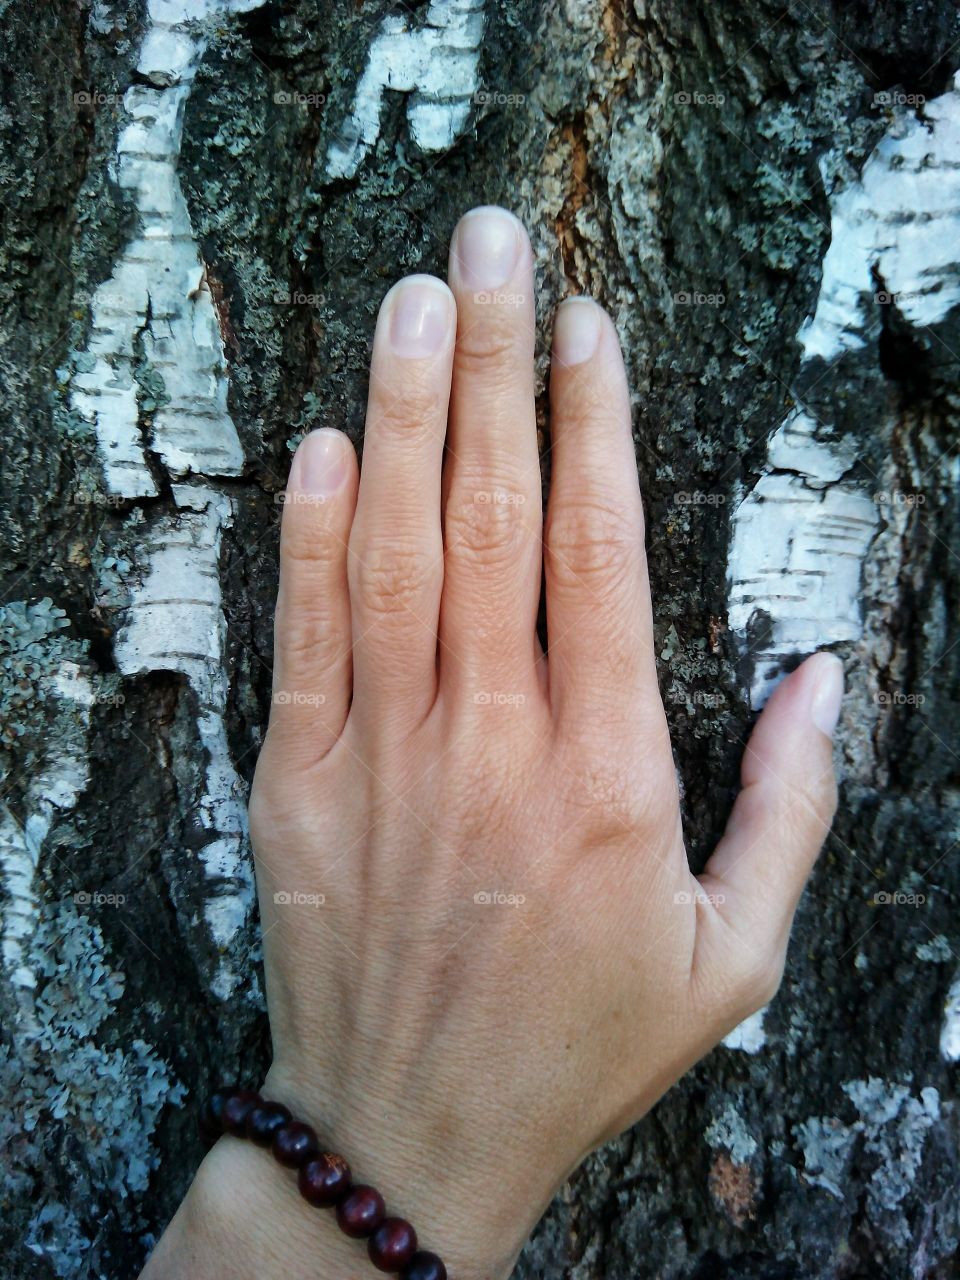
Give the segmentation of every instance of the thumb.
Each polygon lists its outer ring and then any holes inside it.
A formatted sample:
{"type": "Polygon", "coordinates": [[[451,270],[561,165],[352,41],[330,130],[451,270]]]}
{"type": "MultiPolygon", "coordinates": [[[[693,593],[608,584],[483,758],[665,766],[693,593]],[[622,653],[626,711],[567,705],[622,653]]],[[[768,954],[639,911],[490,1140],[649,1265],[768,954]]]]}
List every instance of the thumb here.
{"type": "Polygon", "coordinates": [[[796,905],[830,827],[836,807],[837,792],[830,739],[838,718],[843,691],[843,666],[833,653],[821,652],[808,659],[776,688],[752,733],[741,764],[742,787],[724,834],[701,878],[703,888],[718,904],[726,925],[747,949],[764,956],[784,950],[796,905]]]}

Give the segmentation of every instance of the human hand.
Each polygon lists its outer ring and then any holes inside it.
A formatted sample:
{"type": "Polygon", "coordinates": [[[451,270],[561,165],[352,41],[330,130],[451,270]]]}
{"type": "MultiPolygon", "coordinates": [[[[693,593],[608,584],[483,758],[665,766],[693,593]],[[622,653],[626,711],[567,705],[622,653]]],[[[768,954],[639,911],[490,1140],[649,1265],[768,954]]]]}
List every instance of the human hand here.
{"type": "MultiPolygon", "coordinates": [[[[794,908],[836,807],[830,738],[842,694],[841,666],[832,655],[815,655],[781,684],[760,719],[743,760],[743,785],[726,834],[701,878],[691,875],[684,850],[674,765],[657,683],[641,507],[624,368],[613,323],[592,301],[568,300],[557,313],[551,376],[552,491],[541,537],[541,483],[534,410],[533,254],[519,222],[501,210],[472,211],[454,233],[447,286],[421,275],[397,284],[381,307],[373,353],[361,479],[349,440],[327,429],[306,438],[293,463],[283,517],[273,710],[250,801],[274,1059],[263,1093],[291,1105],[407,1218],[457,1278],[506,1276],[532,1226],[564,1178],[589,1151],[640,1118],[684,1071],[778,988],[794,908]],[[536,637],[542,566],[545,574],[548,656],[536,637]]],[[[301,1241],[318,1229],[290,1187],[285,1194],[301,1241]]],[[[354,1248],[329,1268],[340,1276],[354,1248]]],[[[284,1181],[265,1163],[261,1179],[284,1181]]]]}

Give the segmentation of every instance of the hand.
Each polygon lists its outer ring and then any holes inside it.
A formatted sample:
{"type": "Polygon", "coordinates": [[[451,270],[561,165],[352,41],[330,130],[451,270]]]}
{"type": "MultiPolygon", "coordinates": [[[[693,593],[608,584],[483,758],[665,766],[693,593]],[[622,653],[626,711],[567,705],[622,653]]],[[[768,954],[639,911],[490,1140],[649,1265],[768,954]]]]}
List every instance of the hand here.
{"type": "MultiPolygon", "coordinates": [[[[832,655],[815,655],[781,684],[761,718],[743,760],[743,786],[725,836],[699,880],[687,868],[671,748],[657,684],[642,518],[625,373],[613,323],[592,301],[567,300],[556,317],[551,378],[552,487],[544,532],[533,386],[534,325],[532,251],[519,222],[501,210],[474,210],[458,224],[450,254],[449,287],[422,275],[402,281],[386,296],[376,329],[361,480],[350,441],[328,429],[304,440],[293,463],[283,517],[273,710],[250,801],[275,1061],[262,1092],[294,1106],[419,1232],[457,1278],[507,1276],[520,1247],[559,1184],[589,1151],[641,1117],[673,1082],[732,1027],[771,998],[779,983],[794,908],[835,810],[830,735],[842,697],[842,668],[832,655]],[[536,639],[543,567],[549,655],[536,639]]],[[[283,1187],[306,1240],[318,1217],[283,1187]]],[[[258,1178],[279,1184],[285,1176],[257,1153],[258,1178]]]]}

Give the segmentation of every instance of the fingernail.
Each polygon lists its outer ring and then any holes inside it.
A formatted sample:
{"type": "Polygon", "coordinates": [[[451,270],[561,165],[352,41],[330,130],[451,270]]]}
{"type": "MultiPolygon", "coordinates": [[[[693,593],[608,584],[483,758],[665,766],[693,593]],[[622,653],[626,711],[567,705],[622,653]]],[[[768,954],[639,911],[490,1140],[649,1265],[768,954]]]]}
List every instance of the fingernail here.
{"type": "Polygon", "coordinates": [[[448,343],[453,317],[453,305],[450,293],[445,284],[428,276],[413,276],[400,281],[389,294],[390,313],[389,328],[391,346],[394,353],[409,358],[421,358],[437,354],[448,343]]]}
{"type": "Polygon", "coordinates": [[[825,652],[818,656],[814,687],[810,705],[810,715],[813,722],[819,730],[828,736],[832,736],[839,718],[844,688],[844,675],[842,662],[835,654],[825,652]]]}
{"type": "Polygon", "coordinates": [[[332,428],[321,428],[310,433],[300,443],[291,466],[288,491],[315,496],[320,498],[331,496],[339,490],[347,474],[347,451],[348,443],[342,433],[332,428]]]}
{"type": "Polygon", "coordinates": [[[576,365],[584,362],[593,356],[599,344],[601,324],[600,310],[591,298],[578,298],[566,299],[557,310],[554,327],[553,350],[556,358],[564,365],[576,365]]]}
{"type": "Polygon", "coordinates": [[[479,290],[495,289],[512,279],[520,254],[522,240],[520,223],[513,215],[500,208],[489,206],[472,210],[461,219],[457,226],[454,239],[452,255],[462,282],[469,288],[479,290]]]}

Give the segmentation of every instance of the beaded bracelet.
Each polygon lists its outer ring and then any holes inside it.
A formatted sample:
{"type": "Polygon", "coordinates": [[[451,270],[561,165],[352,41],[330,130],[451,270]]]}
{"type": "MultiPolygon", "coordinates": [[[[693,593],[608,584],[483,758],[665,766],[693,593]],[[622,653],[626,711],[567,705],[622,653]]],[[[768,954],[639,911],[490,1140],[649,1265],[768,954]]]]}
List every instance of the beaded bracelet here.
{"type": "Polygon", "coordinates": [[[231,1088],[213,1092],[200,1112],[200,1134],[210,1145],[226,1132],[237,1138],[248,1138],[259,1147],[270,1147],[278,1164],[297,1171],[297,1185],[304,1200],[318,1208],[336,1208],[339,1229],[354,1239],[366,1239],[370,1260],[379,1271],[397,1271],[402,1280],[447,1280],[447,1269],[435,1254],[417,1248],[417,1233],[403,1217],[388,1217],[382,1196],[375,1187],[355,1187],[345,1158],[322,1151],[315,1130],[295,1119],[282,1102],[270,1102],[251,1089],[231,1088]]]}
{"type": "Polygon", "coordinates": [[[280,1103],[263,1099],[258,1093],[237,1087],[217,1090],[205,1103],[199,1117],[200,1134],[211,1146],[222,1133],[251,1140],[257,1147],[270,1147],[276,1160],[286,1167],[298,1170],[298,1190],[311,1206],[335,1208],[338,1225],[349,1238],[367,1239],[369,1259],[379,1271],[399,1273],[402,1280],[447,1280],[446,1266],[436,1254],[417,1249],[417,1235],[411,1224],[402,1218],[387,1217],[383,1197],[373,1186],[353,1184],[349,1165],[342,1156],[323,1152],[315,1129],[293,1118],[289,1109],[280,1103]]]}

